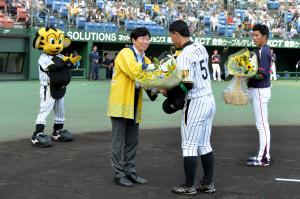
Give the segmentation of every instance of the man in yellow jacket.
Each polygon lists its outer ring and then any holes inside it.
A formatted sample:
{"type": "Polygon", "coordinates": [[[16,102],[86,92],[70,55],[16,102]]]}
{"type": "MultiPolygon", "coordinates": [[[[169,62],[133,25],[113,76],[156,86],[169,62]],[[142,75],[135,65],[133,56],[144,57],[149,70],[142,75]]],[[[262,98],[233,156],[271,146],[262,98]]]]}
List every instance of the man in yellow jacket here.
{"type": "MultiPolygon", "coordinates": [[[[147,184],[147,180],[137,175],[135,168],[135,160],[138,142],[139,124],[141,121],[142,99],[142,90],[138,84],[135,81],[136,76],[146,69],[151,69],[153,65],[149,59],[145,56],[145,52],[149,46],[151,37],[149,31],[145,28],[135,28],[130,35],[133,45],[127,48],[123,48],[118,54],[115,60],[115,65],[111,85],[108,108],[108,116],[111,117],[112,125],[112,137],[111,160],[114,172],[114,179],[116,183],[122,186],[131,187],[135,184],[147,184]]],[[[157,97],[156,93],[151,95],[149,91],[146,91],[152,101],[157,97]]]]}

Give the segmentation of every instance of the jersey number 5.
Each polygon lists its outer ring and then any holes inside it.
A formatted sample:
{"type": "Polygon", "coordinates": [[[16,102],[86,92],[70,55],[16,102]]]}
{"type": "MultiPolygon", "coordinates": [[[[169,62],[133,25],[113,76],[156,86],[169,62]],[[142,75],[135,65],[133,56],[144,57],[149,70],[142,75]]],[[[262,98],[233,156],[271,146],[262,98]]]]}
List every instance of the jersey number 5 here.
{"type": "Polygon", "coordinates": [[[200,66],[202,73],[202,77],[205,81],[208,77],[208,72],[206,67],[204,65],[203,67],[204,61],[205,60],[201,60],[200,62],[200,66]]]}

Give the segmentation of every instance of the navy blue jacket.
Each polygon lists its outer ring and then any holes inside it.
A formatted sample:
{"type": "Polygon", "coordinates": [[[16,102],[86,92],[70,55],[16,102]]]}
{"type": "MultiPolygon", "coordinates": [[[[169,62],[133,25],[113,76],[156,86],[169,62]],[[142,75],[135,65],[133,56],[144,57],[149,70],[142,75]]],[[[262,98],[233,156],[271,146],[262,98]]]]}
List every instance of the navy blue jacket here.
{"type": "Polygon", "coordinates": [[[248,87],[251,88],[266,88],[271,86],[270,81],[271,66],[272,58],[270,48],[268,45],[264,45],[262,48],[257,51],[256,50],[256,54],[258,59],[258,70],[257,74],[261,74],[263,77],[263,79],[260,79],[250,78],[248,83],[248,87]]]}

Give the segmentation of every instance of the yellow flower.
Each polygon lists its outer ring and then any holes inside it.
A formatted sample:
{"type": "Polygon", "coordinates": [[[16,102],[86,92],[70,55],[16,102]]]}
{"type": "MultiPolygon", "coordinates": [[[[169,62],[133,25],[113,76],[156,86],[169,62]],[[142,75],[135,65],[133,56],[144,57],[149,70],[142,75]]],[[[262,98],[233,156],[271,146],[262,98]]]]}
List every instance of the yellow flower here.
{"type": "Polygon", "coordinates": [[[243,60],[239,63],[243,66],[246,66],[246,62],[243,60]]]}
{"type": "Polygon", "coordinates": [[[173,71],[176,67],[175,63],[174,65],[173,63],[169,68],[170,71],[173,71]]]}
{"type": "Polygon", "coordinates": [[[155,76],[160,76],[162,73],[162,71],[160,70],[155,70],[154,73],[155,76]]]}
{"type": "Polygon", "coordinates": [[[246,66],[247,70],[253,70],[253,66],[251,64],[247,64],[246,66]]]}
{"type": "Polygon", "coordinates": [[[144,81],[146,79],[146,75],[147,75],[144,71],[142,72],[141,73],[137,75],[137,79],[142,80],[140,81],[144,81]]]}
{"type": "Polygon", "coordinates": [[[172,74],[169,72],[165,72],[164,75],[166,77],[168,77],[172,74]]]}

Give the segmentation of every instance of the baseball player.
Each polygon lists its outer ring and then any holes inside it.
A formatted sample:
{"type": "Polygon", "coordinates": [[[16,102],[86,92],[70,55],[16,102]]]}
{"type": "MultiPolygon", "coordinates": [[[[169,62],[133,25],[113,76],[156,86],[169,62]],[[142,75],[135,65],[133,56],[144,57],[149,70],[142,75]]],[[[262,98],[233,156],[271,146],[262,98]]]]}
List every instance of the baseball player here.
{"type": "Polygon", "coordinates": [[[256,127],[259,134],[259,150],[257,155],[253,157],[248,158],[246,165],[251,166],[269,166],[270,160],[270,130],[268,120],[268,104],[270,100],[271,96],[271,87],[270,80],[271,66],[272,58],[270,49],[267,44],[269,33],[267,26],[259,24],[257,24],[252,28],[253,32],[253,40],[256,46],[259,48],[256,52],[258,59],[259,68],[257,74],[253,78],[249,79],[248,83],[250,100],[251,101],[256,123],[256,127]]]}
{"type": "Polygon", "coordinates": [[[181,137],[182,141],[181,145],[184,162],[185,182],[178,186],[174,187],[173,192],[180,194],[194,195],[199,191],[210,193],[216,192],[212,179],[213,175],[214,159],[212,149],[210,142],[212,123],[216,110],[214,97],[212,93],[210,76],[208,66],[209,56],[204,46],[199,43],[194,43],[190,41],[190,34],[188,26],[183,20],[177,20],[170,25],[169,30],[172,41],[177,48],[184,48],[177,58],[177,65],[183,73],[184,81],[183,79],[184,85],[193,85],[184,87],[183,89],[186,94],[185,102],[182,113],[181,130],[181,137]],[[197,186],[195,184],[195,180],[198,155],[201,157],[204,174],[204,176],[197,186]]]}
{"type": "Polygon", "coordinates": [[[276,54],[275,54],[273,49],[271,49],[271,55],[272,59],[271,70],[272,72],[270,76],[270,80],[274,79],[272,80],[277,80],[276,67],[276,65],[275,65],[277,57],[276,54]]]}
{"type": "Polygon", "coordinates": [[[217,50],[215,50],[214,49],[213,54],[211,58],[213,73],[213,80],[216,80],[221,81],[221,74],[220,67],[219,62],[220,64],[221,59],[220,55],[219,55],[217,50]]]}

